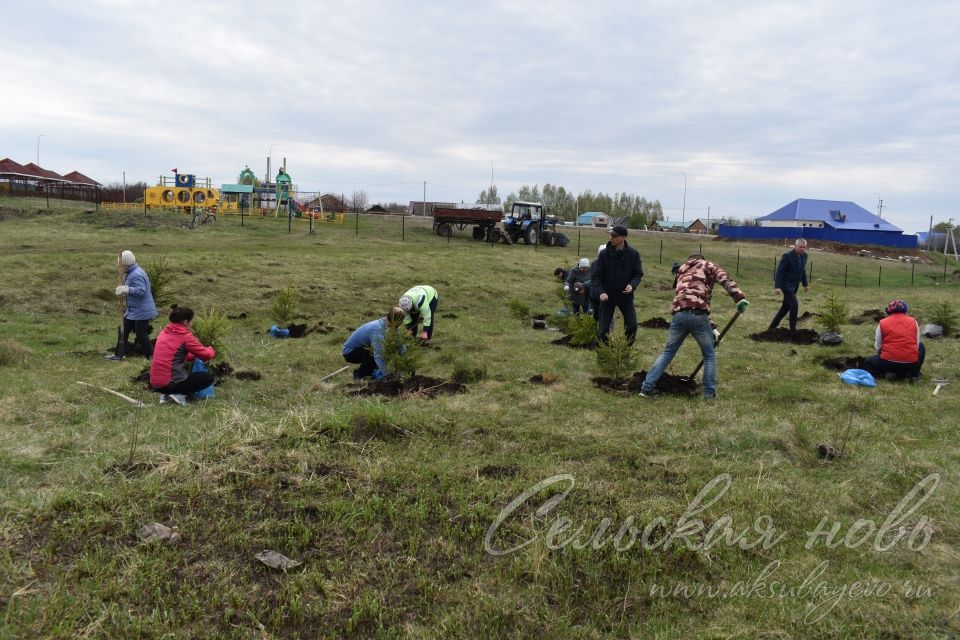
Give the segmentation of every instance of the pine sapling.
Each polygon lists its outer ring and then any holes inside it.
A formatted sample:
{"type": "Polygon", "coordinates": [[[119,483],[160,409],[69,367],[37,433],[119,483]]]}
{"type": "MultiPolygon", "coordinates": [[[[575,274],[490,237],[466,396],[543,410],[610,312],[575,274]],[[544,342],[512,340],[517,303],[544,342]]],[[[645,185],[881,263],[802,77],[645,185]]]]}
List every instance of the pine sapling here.
{"type": "Polygon", "coordinates": [[[170,283],[172,280],[172,275],[170,266],[165,255],[151,258],[143,267],[144,270],[150,282],[152,296],[157,307],[162,308],[168,307],[172,301],[173,293],[170,287],[170,283]]]}
{"type": "Polygon", "coordinates": [[[835,293],[831,292],[827,297],[824,308],[817,320],[817,324],[824,327],[828,332],[839,333],[840,327],[848,321],[848,308],[845,302],[835,293]]]}
{"type": "Polygon", "coordinates": [[[288,285],[277,293],[271,307],[271,317],[278,327],[287,327],[292,321],[297,314],[298,308],[298,297],[295,289],[292,285],[288,285]]]}
{"type": "Polygon", "coordinates": [[[192,331],[199,342],[206,346],[212,346],[220,358],[226,350],[225,336],[228,330],[229,322],[225,313],[218,312],[215,308],[211,307],[195,317],[191,324],[192,331]]]}
{"type": "Polygon", "coordinates": [[[402,319],[390,321],[389,316],[384,333],[382,347],[383,357],[386,363],[388,372],[392,376],[402,377],[407,376],[412,377],[419,367],[424,353],[423,349],[418,347],[415,340],[403,326],[402,319]]]}
{"type": "Polygon", "coordinates": [[[600,343],[597,348],[596,353],[598,367],[602,374],[616,382],[622,381],[632,372],[636,365],[636,351],[623,332],[615,334],[609,335],[606,343],[600,343]]]}

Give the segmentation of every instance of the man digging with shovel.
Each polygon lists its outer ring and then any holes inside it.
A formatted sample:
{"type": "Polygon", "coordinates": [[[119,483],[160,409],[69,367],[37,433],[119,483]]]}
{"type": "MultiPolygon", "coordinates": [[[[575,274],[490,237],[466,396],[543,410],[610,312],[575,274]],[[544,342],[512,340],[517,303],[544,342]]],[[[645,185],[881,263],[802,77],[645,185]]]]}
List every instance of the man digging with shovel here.
{"type": "Polygon", "coordinates": [[[706,399],[716,399],[716,369],[715,336],[709,318],[712,289],[715,283],[721,284],[737,305],[737,312],[734,319],[745,311],[749,304],[743,292],[724,270],[698,253],[693,253],[677,271],[676,293],[672,306],[672,317],[666,347],[656,360],[641,386],[640,397],[660,395],[656,385],[689,333],[693,335],[701,349],[704,367],[703,394],[706,399]]]}

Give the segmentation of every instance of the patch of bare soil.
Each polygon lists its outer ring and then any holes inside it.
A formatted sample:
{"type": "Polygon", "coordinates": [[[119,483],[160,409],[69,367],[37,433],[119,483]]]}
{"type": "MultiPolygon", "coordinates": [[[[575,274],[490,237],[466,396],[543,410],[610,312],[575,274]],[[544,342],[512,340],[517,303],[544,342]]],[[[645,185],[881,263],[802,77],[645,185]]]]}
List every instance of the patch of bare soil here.
{"type": "MultiPolygon", "coordinates": [[[[696,380],[669,374],[664,374],[657,382],[656,387],[663,395],[694,396],[700,394],[700,388],[696,380]]],[[[595,377],[591,379],[595,386],[606,390],[639,393],[648,372],[644,370],[638,372],[634,372],[630,378],[616,380],[605,377],[595,377]]]]}
{"type": "Polygon", "coordinates": [[[844,371],[848,369],[864,369],[865,358],[858,356],[840,356],[842,357],[826,358],[821,361],[822,365],[829,369],[837,371],[844,371]]]}
{"type": "Polygon", "coordinates": [[[529,382],[536,384],[540,384],[548,386],[554,384],[558,381],[555,377],[549,374],[535,374],[529,378],[529,382]]]}
{"type": "Polygon", "coordinates": [[[579,344],[572,344],[572,337],[574,336],[567,334],[551,341],[551,344],[566,346],[577,349],[596,349],[596,342],[583,345],[579,344]]]}
{"type": "MultiPolygon", "coordinates": [[[[222,383],[224,379],[232,377],[237,380],[259,380],[263,377],[259,372],[250,370],[236,370],[227,362],[216,363],[208,366],[209,370],[214,376],[214,385],[218,386],[222,383]]],[[[143,369],[140,373],[131,379],[134,382],[145,383],[147,390],[153,390],[149,382],[149,376],[150,368],[148,367],[143,369]]]]}
{"type": "Polygon", "coordinates": [[[671,323],[662,318],[654,317],[640,323],[639,326],[645,328],[655,328],[668,329],[671,323]]]}
{"type": "Polygon", "coordinates": [[[752,334],[748,337],[755,341],[768,342],[789,343],[802,345],[809,344],[814,344],[818,342],[820,336],[816,331],[808,329],[798,329],[794,332],[790,332],[788,328],[778,328],[765,330],[761,332],[752,334]]]}
{"type": "Polygon", "coordinates": [[[849,324],[860,325],[872,321],[877,323],[887,315],[879,309],[871,309],[865,311],[858,316],[856,316],[849,318],[849,324]]]}
{"type": "Polygon", "coordinates": [[[815,317],[819,317],[820,314],[816,313],[812,313],[808,311],[806,311],[798,317],[798,321],[805,321],[815,317]]]}
{"type": "Polygon", "coordinates": [[[516,475],[520,469],[518,465],[508,465],[504,466],[494,465],[488,465],[478,470],[479,475],[486,477],[511,477],[516,475]]]}
{"type": "Polygon", "coordinates": [[[347,384],[347,394],[351,396],[361,396],[382,395],[386,396],[421,395],[432,398],[442,394],[453,394],[465,392],[468,388],[460,383],[424,376],[416,375],[406,379],[396,378],[386,378],[364,382],[356,382],[347,384]]]}

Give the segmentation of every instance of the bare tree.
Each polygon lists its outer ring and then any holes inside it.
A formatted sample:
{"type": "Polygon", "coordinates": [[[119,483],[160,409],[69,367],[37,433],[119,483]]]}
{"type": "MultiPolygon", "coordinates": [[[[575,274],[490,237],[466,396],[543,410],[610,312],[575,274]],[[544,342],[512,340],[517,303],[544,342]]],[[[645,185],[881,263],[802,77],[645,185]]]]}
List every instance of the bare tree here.
{"type": "Polygon", "coordinates": [[[368,205],[368,196],[364,190],[355,190],[350,198],[349,205],[352,210],[356,213],[362,212],[366,210],[368,205]]]}

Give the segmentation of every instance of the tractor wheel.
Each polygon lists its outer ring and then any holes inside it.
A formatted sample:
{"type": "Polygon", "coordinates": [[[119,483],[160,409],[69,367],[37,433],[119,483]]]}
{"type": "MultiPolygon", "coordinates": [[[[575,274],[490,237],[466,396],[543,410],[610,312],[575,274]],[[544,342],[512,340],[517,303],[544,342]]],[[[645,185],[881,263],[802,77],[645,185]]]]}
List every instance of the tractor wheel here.
{"type": "Polygon", "coordinates": [[[437,225],[436,229],[437,235],[447,237],[452,233],[452,228],[450,224],[446,223],[442,223],[437,225]]]}
{"type": "Polygon", "coordinates": [[[480,226],[474,226],[472,231],[472,235],[473,239],[478,241],[482,241],[486,235],[484,227],[480,226]]]}
{"type": "Polygon", "coordinates": [[[491,243],[497,243],[502,239],[502,235],[500,230],[496,227],[489,227],[488,230],[487,241],[491,243]]]}
{"type": "Polygon", "coordinates": [[[533,245],[537,244],[538,238],[538,232],[536,228],[530,225],[524,234],[524,243],[528,245],[533,245]]]}

